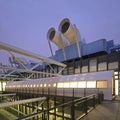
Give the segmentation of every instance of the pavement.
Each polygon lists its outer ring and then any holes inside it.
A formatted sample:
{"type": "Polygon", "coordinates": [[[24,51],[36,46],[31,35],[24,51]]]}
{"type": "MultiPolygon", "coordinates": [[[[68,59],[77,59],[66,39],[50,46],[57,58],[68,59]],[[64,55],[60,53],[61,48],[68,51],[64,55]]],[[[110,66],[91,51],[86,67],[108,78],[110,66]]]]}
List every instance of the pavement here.
{"type": "Polygon", "coordinates": [[[94,109],[85,116],[79,120],[120,120],[120,97],[116,97],[115,100],[107,101],[103,100],[105,101],[101,102],[103,103],[98,105],[94,108],[96,109],[94,109]]]}

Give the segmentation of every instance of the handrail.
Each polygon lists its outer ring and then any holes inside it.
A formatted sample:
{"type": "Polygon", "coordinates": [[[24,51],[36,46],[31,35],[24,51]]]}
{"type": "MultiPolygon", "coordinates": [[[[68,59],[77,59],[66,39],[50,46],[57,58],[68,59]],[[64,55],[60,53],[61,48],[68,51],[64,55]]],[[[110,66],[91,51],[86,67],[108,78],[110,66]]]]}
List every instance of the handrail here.
{"type": "Polygon", "coordinates": [[[17,119],[18,120],[24,120],[37,116],[39,113],[39,115],[45,113],[54,109],[68,105],[72,105],[71,106],[73,105],[70,103],[75,103],[79,101],[82,101],[79,103],[81,103],[85,102],[88,98],[92,98],[93,96],[93,98],[98,95],[95,94],[93,94],[91,95],[77,99],[77,100],[70,101],[66,103],[64,103],[60,105],[50,108],[46,110],[45,110],[35,113],[28,115],[22,117],[17,119]]]}

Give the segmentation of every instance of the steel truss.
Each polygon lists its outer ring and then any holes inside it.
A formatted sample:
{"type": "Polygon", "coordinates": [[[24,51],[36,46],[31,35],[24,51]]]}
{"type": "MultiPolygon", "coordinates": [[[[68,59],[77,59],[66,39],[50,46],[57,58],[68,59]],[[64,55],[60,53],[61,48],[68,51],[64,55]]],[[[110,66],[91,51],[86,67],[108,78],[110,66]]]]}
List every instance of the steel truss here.
{"type": "Polygon", "coordinates": [[[24,68],[23,69],[19,69],[16,67],[11,67],[0,65],[0,69],[3,70],[10,71],[10,72],[6,74],[5,72],[4,76],[1,76],[0,74],[0,78],[3,79],[9,79],[10,74],[12,76],[14,72],[18,72],[16,73],[20,74],[21,78],[20,78],[17,76],[14,78],[13,76],[13,80],[17,79],[25,78],[25,76],[24,77],[22,73],[27,73],[31,74],[27,77],[26,78],[28,78],[28,79],[32,77],[35,73],[39,74],[43,74],[52,76],[56,76],[60,75],[62,71],[63,71],[66,66],[65,64],[58,62],[48,58],[44,57],[40,55],[34,54],[32,53],[19,48],[17,48],[13,46],[3,43],[0,42],[0,49],[2,49],[6,51],[8,51],[9,55],[10,53],[13,58],[14,56],[15,61],[20,65],[24,68]],[[13,53],[15,53],[23,55],[29,57],[34,58],[38,60],[40,60],[40,62],[39,62],[30,69],[29,69],[18,59],[17,59],[13,53]],[[51,70],[51,73],[39,71],[35,71],[34,69],[38,67],[41,63],[42,62],[47,63],[47,66],[48,64],[51,70]],[[59,66],[60,66],[61,70],[57,73],[51,65],[53,64],[59,66]]]}

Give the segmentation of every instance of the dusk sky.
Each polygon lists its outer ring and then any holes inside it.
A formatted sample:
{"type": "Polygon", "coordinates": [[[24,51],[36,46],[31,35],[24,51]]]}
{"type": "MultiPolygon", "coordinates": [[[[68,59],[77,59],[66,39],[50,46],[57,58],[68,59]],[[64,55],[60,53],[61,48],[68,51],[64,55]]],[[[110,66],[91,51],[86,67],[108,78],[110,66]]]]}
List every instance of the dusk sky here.
{"type": "MultiPolygon", "coordinates": [[[[26,50],[35,53],[48,57],[51,56],[46,35],[49,28],[54,27],[58,32],[58,26],[62,19],[67,18],[69,18],[72,24],[76,24],[76,25],[80,32],[82,38],[86,38],[85,39],[87,43],[95,41],[102,38],[106,38],[107,40],[111,40],[113,39],[116,44],[119,43],[120,39],[120,0],[0,0],[0,41],[26,50]]],[[[54,52],[58,48],[53,44],[52,44],[54,52]]]]}

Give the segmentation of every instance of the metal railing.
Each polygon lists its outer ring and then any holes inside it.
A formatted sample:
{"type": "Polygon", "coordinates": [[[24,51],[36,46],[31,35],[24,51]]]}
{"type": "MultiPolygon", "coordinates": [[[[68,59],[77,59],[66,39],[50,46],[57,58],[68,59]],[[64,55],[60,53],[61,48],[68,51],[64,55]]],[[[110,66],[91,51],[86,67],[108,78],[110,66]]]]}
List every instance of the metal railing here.
{"type": "Polygon", "coordinates": [[[36,113],[35,113],[21,117],[22,118],[18,118],[18,120],[24,120],[28,119],[33,118],[40,120],[58,120],[56,119],[63,120],[78,120],[84,116],[88,114],[88,112],[89,112],[95,108],[96,104],[102,103],[100,102],[104,99],[100,98],[104,96],[101,94],[94,94],[89,96],[88,96],[80,98],[81,99],[76,99],[60,105],[52,107],[48,109],[41,109],[36,113]]]}

